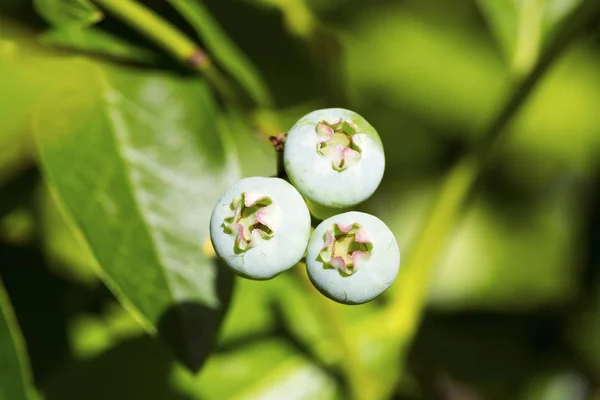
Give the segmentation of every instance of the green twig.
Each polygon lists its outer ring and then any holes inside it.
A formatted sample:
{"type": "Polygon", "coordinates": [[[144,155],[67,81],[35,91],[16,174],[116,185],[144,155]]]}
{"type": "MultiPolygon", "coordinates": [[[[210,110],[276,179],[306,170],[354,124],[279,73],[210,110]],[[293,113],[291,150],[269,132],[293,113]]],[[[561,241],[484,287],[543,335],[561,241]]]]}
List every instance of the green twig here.
{"type": "Polygon", "coordinates": [[[480,143],[454,166],[445,179],[441,192],[419,234],[392,298],[387,313],[387,321],[392,333],[399,338],[400,346],[407,346],[416,332],[424,303],[431,270],[437,259],[464,203],[490,156],[501,140],[506,127],[512,120],[534,89],[550,66],[588,23],[597,15],[599,3],[593,0],[582,3],[565,24],[554,41],[540,59],[535,67],[516,89],[491,123],[480,143]]]}
{"type": "Polygon", "coordinates": [[[203,73],[208,81],[223,98],[230,103],[237,104],[235,93],[230,84],[222,75],[220,71],[214,66],[210,57],[202,48],[180,31],[177,27],[134,0],[93,0],[107,11],[148,38],[166,51],[175,59],[187,67],[203,73]]]}
{"type": "Polygon", "coordinates": [[[148,9],[142,5],[132,0],[93,0],[109,12],[147,37],[172,55],[175,59],[192,68],[201,71],[207,69],[211,65],[211,61],[207,54],[173,25],[148,9]]]}
{"type": "Polygon", "coordinates": [[[222,66],[223,70],[228,72],[230,76],[236,80],[257,106],[268,109],[273,107],[273,99],[268,87],[252,61],[245,56],[243,52],[239,50],[237,45],[222,28],[218,22],[213,18],[210,12],[201,0],[166,0],[193,28],[211,54],[216,63],[222,66]]]}

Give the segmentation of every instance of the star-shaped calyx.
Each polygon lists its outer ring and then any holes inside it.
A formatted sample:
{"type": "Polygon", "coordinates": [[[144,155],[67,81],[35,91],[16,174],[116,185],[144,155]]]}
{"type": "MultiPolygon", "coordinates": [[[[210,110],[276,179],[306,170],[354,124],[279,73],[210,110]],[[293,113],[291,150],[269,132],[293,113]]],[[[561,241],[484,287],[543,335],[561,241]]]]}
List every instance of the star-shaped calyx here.
{"type": "Polygon", "coordinates": [[[365,230],[360,224],[356,223],[348,225],[334,223],[332,229],[327,230],[325,234],[325,243],[319,255],[322,262],[327,265],[337,269],[342,275],[350,275],[357,271],[366,260],[368,259],[373,248],[373,244],[369,239],[365,230]]]}
{"type": "Polygon", "coordinates": [[[317,124],[316,131],[319,141],[317,145],[317,152],[322,156],[326,157],[332,162],[332,166],[336,171],[340,172],[350,167],[360,159],[361,155],[360,141],[362,137],[355,125],[340,118],[339,120],[331,121],[322,121],[317,124]]]}
{"type": "Polygon", "coordinates": [[[248,192],[243,192],[240,197],[234,198],[230,205],[233,215],[225,218],[222,225],[225,232],[235,235],[236,238],[234,248],[236,252],[243,252],[253,247],[259,238],[265,239],[269,239],[274,236],[273,225],[274,227],[273,203],[271,198],[267,196],[248,192]]]}

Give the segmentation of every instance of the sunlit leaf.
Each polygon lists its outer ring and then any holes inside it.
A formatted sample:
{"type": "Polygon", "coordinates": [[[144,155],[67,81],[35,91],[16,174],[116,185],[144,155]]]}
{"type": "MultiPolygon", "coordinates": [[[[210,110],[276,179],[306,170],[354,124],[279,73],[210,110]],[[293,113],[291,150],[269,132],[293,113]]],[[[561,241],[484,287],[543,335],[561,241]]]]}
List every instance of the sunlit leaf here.
{"type": "Polygon", "coordinates": [[[18,41],[10,40],[4,40],[4,36],[0,33],[0,71],[2,91],[0,98],[0,185],[33,163],[33,152],[28,123],[31,110],[49,92],[52,85],[39,74],[34,68],[36,55],[25,54],[18,41]]]}
{"type": "Polygon", "coordinates": [[[52,195],[49,188],[43,188],[39,195],[39,213],[38,220],[39,228],[43,233],[43,247],[50,266],[56,274],[68,280],[82,284],[88,287],[97,286],[98,280],[95,269],[96,261],[85,239],[75,224],[59,203],[56,194],[52,195]]]}
{"type": "Polygon", "coordinates": [[[216,111],[208,88],[200,79],[180,78],[164,74],[102,68],[81,61],[77,67],[90,69],[86,80],[73,82],[74,86],[65,92],[65,99],[40,114],[36,122],[36,137],[44,169],[60,198],[82,231],[103,271],[107,282],[120,299],[149,331],[159,330],[190,368],[197,368],[206,356],[218,330],[231,291],[232,277],[227,268],[219,267],[202,253],[201,248],[208,235],[208,222],[213,205],[224,190],[238,175],[237,162],[220,135],[215,119],[216,111]]]}
{"type": "Polygon", "coordinates": [[[196,379],[183,370],[176,375],[176,382],[195,399],[217,400],[222,399],[298,399],[339,399],[341,394],[334,379],[320,368],[300,354],[292,346],[281,340],[273,339],[268,341],[262,341],[233,351],[215,355],[207,364],[205,369],[196,379]]]}
{"type": "Polygon", "coordinates": [[[224,322],[219,339],[220,344],[226,346],[229,344],[255,337],[274,331],[277,327],[272,305],[274,300],[271,285],[265,287],[264,282],[245,279],[241,279],[236,282],[236,289],[232,299],[230,309],[224,322]],[[250,307],[253,312],[247,312],[250,307]]]}

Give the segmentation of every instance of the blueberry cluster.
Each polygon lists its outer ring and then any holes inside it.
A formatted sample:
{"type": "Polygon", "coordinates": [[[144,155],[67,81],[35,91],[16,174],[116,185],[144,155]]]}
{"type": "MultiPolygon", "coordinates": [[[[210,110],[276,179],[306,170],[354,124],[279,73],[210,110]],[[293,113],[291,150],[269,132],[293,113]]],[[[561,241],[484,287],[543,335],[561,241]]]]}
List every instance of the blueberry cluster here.
{"type": "Polygon", "coordinates": [[[250,279],[267,280],[297,264],[305,255],[308,276],[317,289],[332,300],[347,304],[360,304],[371,300],[383,293],[394,281],[400,265],[400,252],[394,235],[382,221],[369,214],[348,210],[372,195],[382,179],[385,166],[383,147],[378,133],[363,117],[349,110],[334,108],[314,111],[301,118],[287,134],[283,155],[283,164],[290,183],[280,178],[254,177],[243,179],[230,187],[219,200],[212,213],[210,224],[211,241],[216,252],[237,274],[250,279]],[[322,222],[311,232],[311,214],[322,222]]]}

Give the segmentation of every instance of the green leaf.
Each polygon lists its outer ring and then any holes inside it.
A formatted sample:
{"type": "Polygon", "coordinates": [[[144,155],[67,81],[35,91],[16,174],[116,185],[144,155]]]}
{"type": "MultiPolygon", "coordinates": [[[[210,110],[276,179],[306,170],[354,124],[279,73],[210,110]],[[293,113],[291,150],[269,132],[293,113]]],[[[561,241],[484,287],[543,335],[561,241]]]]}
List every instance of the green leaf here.
{"type": "MultiPolygon", "coordinates": [[[[372,398],[388,398],[381,394],[389,392],[396,382],[399,375],[397,336],[393,335],[385,326],[384,314],[381,310],[380,304],[373,302],[354,307],[349,307],[332,302],[326,305],[322,303],[331,301],[322,297],[306,277],[302,279],[291,274],[283,274],[274,282],[273,289],[276,296],[274,303],[280,311],[284,326],[306,350],[323,364],[340,368],[342,362],[347,362],[346,355],[331,321],[333,314],[347,332],[352,332],[350,336],[352,344],[360,343],[360,361],[368,375],[363,382],[368,385],[372,398]],[[371,371],[378,371],[372,375],[371,371]]],[[[295,268],[306,268],[303,265],[295,268]]]]}
{"type": "Polygon", "coordinates": [[[511,59],[517,38],[517,32],[519,9],[518,4],[513,0],[478,0],[477,3],[482,13],[490,26],[491,30],[499,44],[504,55],[507,59],[511,59]]]}
{"type": "Polygon", "coordinates": [[[220,353],[212,357],[201,374],[196,377],[180,369],[174,375],[174,380],[181,389],[192,398],[205,400],[236,399],[331,399],[338,398],[340,390],[333,378],[301,354],[285,340],[271,339],[250,344],[225,353],[220,353]]]}
{"type": "Polygon", "coordinates": [[[201,0],[169,0],[173,7],[181,13],[196,30],[198,34],[203,40],[212,55],[244,88],[254,101],[260,106],[270,108],[272,104],[271,96],[265,82],[253,63],[236,45],[204,6],[201,0]]]}
{"type": "Polygon", "coordinates": [[[164,348],[147,336],[142,336],[124,341],[100,355],[91,359],[71,363],[46,383],[44,390],[48,399],[112,399],[116,400],[138,398],[179,400],[190,399],[214,400],[229,399],[331,399],[342,398],[335,379],[305,357],[284,340],[261,340],[211,357],[200,374],[194,375],[180,367],[164,348]]]}
{"type": "Polygon", "coordinates": [[[162,73],[144,73],[137,70],[106,69],[80,61],[78,67],[90,69],[88,76],[80,81],[76,80],[53,109],[44,110],[37,119],[35,133],[43,168],[68,211],[81,229],[104,273],[104,279],[123,303],[151,333],[157,329],[190,368],[198,368],[207,354],[217,332],[231,292],[232,276],[227,268],[216,266],[214,260],[203,255],[201,248],[208,236],[208,224],[212,208],[220,195],[238,176],[237,162],[218,131],[214,116],[216,112],[209,88],[199,79],[177,77],[162,73]]]}
{"type": "Polygon", "coordinates": [[[2,87],[2,96],[0,96],[0,186],[33,164],[33,151],[30,137],[27,127],[28,119],[31,109],[40,103],[40,99],[45,97],[39,93],[50,93],[52,85],[47,82],[37,74],[32,66],[36,57],[29,54],[25,55],[23,49],[18,42],[11,40],[3,40],[6,34],[5,30],[0,36],[0,87],[2,87]]]}
{"type": "Polygon", "coordinates": [[[518,75],[523,75],[531,69],[537,60],[540,50],[574,8],[582,1],[580,0],[478,0],[478,4],[492,31],[498,41],[506,59],[510,62],[512,71],[518,75]]]}
{"type": "Polygon", "coordinates": [[[41,38],[42,43],[90,53],[96,55],[102,55],[116,58],[121,60],[146,63],[153,63],[159,58],[158,55],[149,50],[142,48],[127,41],[118,36],[103,31],[99,29],[76,26],[64,26],[45,32],[41,38]]]}
{"type": "Polygon", "coordinates": [[[103,15],[98,8],[94,6],[90,0],[34,0],[34,5],[37,11],[46,21],[55,26],[90,26],[96,23],[102,19],[103,15]]]}
{"type": "Polygon", "coordinates": [[[1,281],[0,284],[0,394],[0,400],[11,400],[32,399],[36,398],[24,341],[23,340],[15,317],[7,295],[1,281]]]}
{"type": "Polygon", "coordinates": [[[58,195],[52,194],[50,188],[44,187],[38,197],[38,226],[42,234],[42,246],[50,268],[56,274],[75,283],[91,288],[95,287],[99,283],[96,271],[97,263],[84,237],[57,199],[58,195]]]}
{"type": "Polygon", "coordinates": [[[235,293],[234,308],[227,318],[229,325],[236,330],[221,350],[213,353],[199,374],[193,374],[181,367],[160,343],[143,336],[130,316],[119,307],[112,307],[103,315],[83,314],[74,319],[69,330],[76,359],[46,382],[45,391],[48,399],[125,399],[130,398],[175,399],[198,399],[265,398],[267,393],[279,393],[279,397],[268,398],[304,398],[333,398],[341,392],[334,379],[289,343],[278,336],[272,337],[260,326],[264,324],[270,309],[264,298],[266,293],[271,291],[260,282],[243,280],[235,293]],[[280,395],[287,389],[287,395],[280,395]]]}
{"type": "Polygon", "coordinates": [[[240,279],[236,284],[236,288],[227,317],[220,333],[219,344],[224,346],[251,337],[255,337],[263,335],[276,329],[276,323],[274,314],[271,306],[272,300],[271,285],[266,286],[263,282],[246,279],[240,279]],[[247,312],[249,308],[253,309],[251,313],[247,312]]]}

